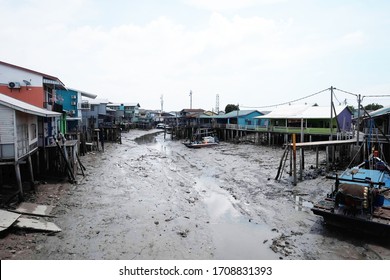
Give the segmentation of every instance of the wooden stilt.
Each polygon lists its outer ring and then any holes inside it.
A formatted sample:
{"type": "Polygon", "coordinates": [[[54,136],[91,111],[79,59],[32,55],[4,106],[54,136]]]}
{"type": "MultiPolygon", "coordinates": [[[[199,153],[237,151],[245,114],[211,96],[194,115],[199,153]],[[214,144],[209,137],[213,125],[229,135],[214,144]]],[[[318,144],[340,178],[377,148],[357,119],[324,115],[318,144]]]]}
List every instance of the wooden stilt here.
{"type": "Polygon", "coordinates": [[[40,153],[39,148],[36,153],[36,173],[39,177],[40,173],[40,153]]]}
{"type": "Polygon", "coordinates": [[[302,182],[303,176],[303,148],[301,148],[299,152],[300,164],[299,176],[299,180],[301,180],[302,182]]]}
{"type": "Polygon", "coordinates": [[[280,162],[277,174],[275,178],[275,180],[280,180],[278,179],[281,177],[281,171],[282,169],[284,160],[287,156],[287,152],[289,148],[289,147],[287,144],[286,146],[282,156],[280,160],[280,162]],[[280,176],[279,178],[279,176],[279,174],[280,176]]]}
{"type": "Polygon", "coordinates": [[[329,169],[329,146],[326,146],[326,170],[328,173],[329,169]]]}
{"type": "Polygon", "coordinates": [[[296,186],[297,184],[297,174],[296,170],[297,172],[296,163],[296,135],[294,134],[292,134],[293,146],[293,185],[296,186]]]}
{"type": "Polygon", "coordinates": [[[292,167],[293,163],[292,157],[293,159],[293,154],[290,150],[290,168],[289,172],[290,178],[293,174],[293,173],[292,169],[293,171],[292,167]]]}
{"type": "Polygon", "coordinates": [[[19,163],[16,163],[15,166],[15,171],[17,183],[19,192],[18,193],[19,201],[23,201],[24,199],[23,189],[21,176],[19,163]]]}
{"type": "Polygon", "coordinates": [[[27,159],[28,159],[28,164],[30,176],[30,185],[32,190],[35,191],[34,175],[33,170],[33,168],[31,156],[30,154],[27,159]]]}

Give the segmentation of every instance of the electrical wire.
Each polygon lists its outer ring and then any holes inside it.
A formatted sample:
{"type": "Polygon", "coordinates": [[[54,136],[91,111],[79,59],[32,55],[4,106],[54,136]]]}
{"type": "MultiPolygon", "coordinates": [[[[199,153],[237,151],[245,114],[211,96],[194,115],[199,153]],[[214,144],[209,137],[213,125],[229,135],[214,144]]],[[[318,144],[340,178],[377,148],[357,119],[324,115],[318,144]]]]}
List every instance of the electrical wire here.
{"type": "MultiPolygon", "coordinates": [[[[242,105],[239,107],[243,108],[247,108],[251,109],[256,108],[269,108],[276,107],[289,104],[306,99],[314,96],[329,90],[331,90],[331,88],[327,88],[318,92],[290,101],[272,105],[260,106],[246,106],[242,105]]],[[[390,95],[366,95],[364,96],[350,92],[340,89],[333,87],[333,89],[356,97],[359,97],[359,95],[363,98],[362,99],[365,97],[390,97],[390,95]]],[[[341,103],[338,99],[336,95],[333,92],[334,96],[339,103],[341,103]]]]}
{"type": "Polygon", "coordinates": [[[261,106],[251,106],[253,107],[245,106],[241,105],[242,108],[268,108],[280,106],[292,103],[306,99],[314,96],[329,90],[331,89],[329,88],[322,90],[318,92],[311,94],[307,96],[302,97],[291,101],[281,103],[273,105],[261,106]]]}

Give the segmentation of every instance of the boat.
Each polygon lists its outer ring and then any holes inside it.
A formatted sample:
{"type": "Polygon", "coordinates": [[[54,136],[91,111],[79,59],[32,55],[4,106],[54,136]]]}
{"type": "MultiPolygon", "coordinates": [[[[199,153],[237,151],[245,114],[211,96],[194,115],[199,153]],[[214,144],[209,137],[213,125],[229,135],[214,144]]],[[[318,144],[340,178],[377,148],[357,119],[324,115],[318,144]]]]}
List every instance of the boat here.
{"type": "Polygon", "coordinates": [[[378,152],[376,150],[370,155],[368,160],[352,168],[348,168],[338,176],[328,178],[335,179],[335,185],[332,191],[323,199],[314,204],[311,210],[316,215],[322,216],[326,224],[365,234],[384,237],[390,237],[390,168],[388,164],[378,157],[378,152]]]}
{"type": "Polygon", "coordinates": [[[215,146],[219,144],[217,137],[211,136],[204,136],[206,137],[202,137],[200,141],[198,141],[184,142],[183,144],[189,148],[201,148],[206,147],[215,146]]]}

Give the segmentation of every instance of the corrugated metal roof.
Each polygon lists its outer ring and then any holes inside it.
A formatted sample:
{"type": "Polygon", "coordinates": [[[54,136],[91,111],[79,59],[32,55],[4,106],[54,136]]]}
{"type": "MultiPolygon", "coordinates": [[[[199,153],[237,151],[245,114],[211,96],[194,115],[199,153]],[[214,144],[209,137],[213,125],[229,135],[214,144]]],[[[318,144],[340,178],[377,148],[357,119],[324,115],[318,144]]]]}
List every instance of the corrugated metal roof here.
{"type": "Polygon", "coordinates": [[[140,107],[139,103],[113,103],[109,102],[111,103],[107,104],[107,106],[121,106],[132,107],[136,107],[136,106],[140,107]]]}
{"type": "Polygon", "coordinates": [[[82,99],[82,101],[88,101],[89,104],[96,105],[103,104],[107,104],[110,102],[106,99],[82,99]]]}
{"type": "Polygon", "coordinates": [[[305,105],[288,105],[286,106],[280,106],[275,109],[268,114],[267,115],[256,117],[259,118],[265,118],[269,119],[273,118],[282,119],[289,118],[293,116],[295,117],[302,114],[306,109],[310,107],[311,106],[305,105]]]}
{"type": "Polygon", "coordinates": [[[67,88],[67,90],[76,91],[74,92],[78,92],[82,95],[81,96],[89,98],[94,99],[98,96],[95,94],[88,93],[83,91],[71,88],[67,88]]]}
{"type": "Polygon", "coordinates": [[[261,115],[262,113],[256,110],[235,110],[223,115],[214,116],[218,118],[233,118],[239,116],[239,117],[246,116],[254,112],[259,112],[261,115]]]}
{"type": "Polygon", "coordinates": [[[386,106],[380,109],[374,111],[370,113],[369,113],[371,117],[378,117],[383,115],[390,114],[390,105],[388,106],[386,106]]]}
{"type": "Polygon", "coordinates": [[[0,104],[12,108],[16,110],[34,115],[45,117],[52,117],[61,116],[61,113],[51,111],[41,108],[35,106],[13,98],[1,93],[0,94],[0,104]]]}
{"type": "MultiPolygon", "coordinates": [[[[263,116],[256,117],[256,118],[269,119],[323,119],[330,118],[331,114],[331,106],[320,106],[298,105],[290,105],[288,106],[281,106],[272,111],[268,114],[263,116]]],[[[338,115],[348,106],[335,106],[336,115],[338,115]]]]}

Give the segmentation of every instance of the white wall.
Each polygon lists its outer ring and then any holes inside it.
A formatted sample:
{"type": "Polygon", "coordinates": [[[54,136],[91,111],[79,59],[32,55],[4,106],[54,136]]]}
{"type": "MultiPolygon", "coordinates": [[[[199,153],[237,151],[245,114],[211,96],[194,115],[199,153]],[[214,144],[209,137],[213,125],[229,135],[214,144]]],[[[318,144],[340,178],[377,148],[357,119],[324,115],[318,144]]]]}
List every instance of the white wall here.
{"type": "Polygon", "coordinates": [[[26,84],[22,80],[26,80],[30,82],[32,87],[33,86],[42,87],[43,81],[43,79],[41,75],[35,74],[30,72],[0,64],[0,84],[3,84],[8,85],[9,82],[19,82],[21,87],[22,86],[26,86],[26,84]]]}

